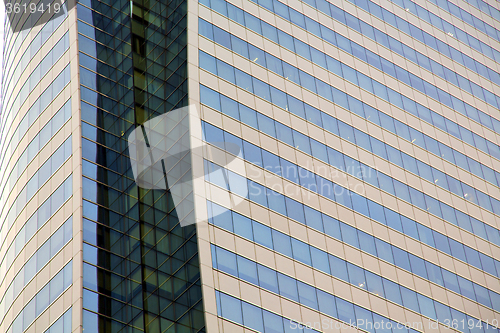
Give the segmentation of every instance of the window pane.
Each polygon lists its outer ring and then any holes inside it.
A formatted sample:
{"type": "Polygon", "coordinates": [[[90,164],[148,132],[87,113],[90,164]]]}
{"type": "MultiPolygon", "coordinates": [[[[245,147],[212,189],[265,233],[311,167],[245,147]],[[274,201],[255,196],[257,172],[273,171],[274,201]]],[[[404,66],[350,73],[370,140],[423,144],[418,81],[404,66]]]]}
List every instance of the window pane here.
{"type": "Polygon", "coordinates": [[[375,274],[365,270],[365,274],[367,282],[367,287],[368,291],[372,292],[383,297],[384,297],[384,291],[381,277],[375,274]]]}
{"type": "Polygon", "coordinates": [[[307,265],[311,265],[311,259],[308,245],[296,239],[291,238],[293,254],[294,259],[295,259],[307,265]]]}
{"type": "Polygon", "coordinates": [[[271,233],[271,229],[264,225],[260,223],[253,221],[253,225],[254,241],[262,245],[271,249],[273,248],[273,245],[271,233]]]}
{"type": "Polygon", "coordinates": [[[273,229],[272,232],[274,250],[282,254],[292,257],[292,252],[290,238],[289,236],[282,233],[273,229]]]}
{"type": "Polygon", "coordinates": [[[276,272],[266,267],[261,265],[256,265],[258,266],[258,270],[259,284],[261,287],[278,294],[279,292],[277,281],[277,279],[276,272]]]}
{"type": "Polygon", "coordinates": [[[228,319],[236,322],[242,324],[243,322],[242,318],[241,301],[237,299],[222,293],[220,293],[221,311],[222,316],[228,319]]]}
{"type": "Polygon", "coordinates": [[[363,269],[348,262],[347,261],[347,266],[349,277],[349,282],[354,285],[363,289],[366,289],[366,283],[363,269]]]}
{"type": "Polygon", "coordinates": [[[254,284],[258,285],[257,267],[256,263],[240,256],[237,256],[237,261],[239,277],[244,280],[254,284]]]}
{"type": "Polygon", "coordinates": [[[252,224],[250,219],[242,215],[232,212],[233,219],[234,223],[234,232],[239,235],[248,239],[253,240],[252,224]]]}
{"type": "Polygon", "coordinates": [[[228,251],[221,248],[216,248],[217,268],[225,272],[234,276],[238,276],[237,271],[236,259],[236,255],[228,251]]]}
{"type": "Polygon", "coordinates": [[[346,262],[343,260],[334,256],[330,255],[329,258],[330,264],[330,268],[333,276],[334,276],[346,282],[350,282],[349,281],[347,270],[346,262]]]}
{"type": "Polygon", "coordinates": [[[245,302],[242,302],[243,316],[243,323],[244,325],[253,329],[260,332],[263,332],[264,328],[263,322],[262,311],[261,309],[255,306],[245,302]]]}
{"type": "Polygon", "coordinates": [[[317,299],[316,292],[315,288],[302,282],[298,281],[297,283],[298,287],[300,303],[301,303],[314,309],[318,309],[317,299]]]}
{"type": "Polygon", "coordinates": [[[353,304],[349,303],[343,299],[337,298],[336,300],[337,306],[338,318],[343,321],[348,323],[351,322],[356,322],[353,304]]]}
{"type": "Polygon", "coordinates": [[[320,311],[333,317],[337,317],[337,313],[335,301],[335,297],[323,291],[319,290],[317,290],[318,301],[319,305],[319,311],[320,311]]]}
{"type": "Polygon", "coordinates": [[[283,320],[278,316],[270,312],[263,310],[264,324],[264,332],[267,333],[282,333],[284,329],[283,326],[283,320]]]}

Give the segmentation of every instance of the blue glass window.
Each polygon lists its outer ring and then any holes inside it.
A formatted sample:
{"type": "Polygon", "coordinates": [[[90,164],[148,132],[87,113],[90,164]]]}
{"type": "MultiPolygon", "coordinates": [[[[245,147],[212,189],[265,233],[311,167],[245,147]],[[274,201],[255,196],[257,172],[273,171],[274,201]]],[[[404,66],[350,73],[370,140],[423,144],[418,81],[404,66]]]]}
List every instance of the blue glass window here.
{"type": "Polygon", "coordinates": [[[262,332],[264,331],[263,319],[262,314],[262,310],[257,307],[246,302],[242,302],[243,318],[243,325],[244,325],[257,331],[262,332]]]}
{"type": "Polygon", "coordinates": [[[299,302],[299,298],[297,285],[297,281],[294,279],[283,274],[278,273],[278,278],[280,293],[281,296],[288,298],[297,302],[299,302]]]}
{"type": "Polygon", "coordinates": [[[311,265],[311,258],[308,245],[305,243],[295,239],[291,239],[292,249],[293,253],[293,257],[297,260],[307,265],[311,265]]]}
{"type": "Polygon", "coordinates": [[[329,255],[331,274],[334,276],[344,281],[349,282],[349,280],[347,271],[346,262],[345,261],[334,256],[329,255]]]}
{"type": "Polygon", "coordinates": [[[238,276],[237,272],[237,268],[236,257],[231,253],[221,248],[217,248],[216,252],[217,264],[217,268],[234,276],[238,276]]]}
{"type": "Polygon", "coordinates": [[[259,284],[262,287],[278,294],[279,292],[276,272],[266,267],[261,265],[257,265],[258,270],[259,284]]]}

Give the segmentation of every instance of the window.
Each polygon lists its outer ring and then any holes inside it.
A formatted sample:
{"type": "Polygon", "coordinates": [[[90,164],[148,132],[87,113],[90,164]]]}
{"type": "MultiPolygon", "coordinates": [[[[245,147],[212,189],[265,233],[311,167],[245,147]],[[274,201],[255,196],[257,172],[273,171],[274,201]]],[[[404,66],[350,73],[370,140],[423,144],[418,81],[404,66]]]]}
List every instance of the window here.
{"type": "Polygon", "coordinates": [[[314,157],[319,159],[326,163],[328,163],[327,147],[323,144],[315,140],[310,140],[312,150],[312,154],[314,157]]]}
{"type": "Polygon", "coordinates": [[[303,206],[298,202],[290,198],[286,197],[285,197],[288,215],[291,218],[303,224],[305,224],[305,220],[303,206]]]}
{"type": "Polygon", "coordinates": [[[365,251],[375,256],[377,256],[375,244],[374,239],[374,237],[364,232],[360,231],[358,231],[358,233],[360,245],[361,250],[365,251]]]}
{"type": "Polygon", "coordinates": [[[235,79],[234,68],[226,63],[217,59],[217,75],[226,80],[234,84],[236,83],[235,79]]]}
{"type": "Polygon", "coordinates": [[[378,239],[375,239],[376,248],[377,248],[378,257],[391,263],[394,263],[394,260],[391,248],[391,246],[387,243],[378,239]]]}
{"type": "Polygon", "coordinates": [[[244,152],[244,156],[246,160],[257,165],[261,166],[262,164],[261,149],[256,146],[246,141],[243,141],[244,152]]]}
{"type": "Polygon", "coordinates": [[[395,195],[395,192],[392,178],[382,173],[378,172],[377,171],[377,175],[379,183],[380,188],[385,191],[391,194],[395,195]]]}
{"type": "Polygon", "coordinates": [[[249,52],[249,60],[258,64],[264,67],[266,67],[266,60],[264,51],[250,44],[248,44],[249,52]]]}
{"type": "MultiPolygon", "coordinates": [[[[304,206],[305,218],[306,225],[310,226],[311,227],[322,232],[323,232],[323,224],[322,217],[320,212],[307,206],[304,206]]],[[[314,175],[310,175],[313,176],[314,178],[314,175]]]]}
{"type": "Polygon", "coordinates": [[[449,246],[448,239],[447,237],[441,234],[434,231],[433,232],[434,239],[436,246],[436,248],[439,250],[451,255],[451,251],[449,246]]]}
{"type": "Polygon", "coordinates": [[[293,52],[294,50],[294,48],[293,37],[285,33],[280,30],[278,30],[278,34],[279,44],[289,50],[293,52]]]}
{"type": "MultiPolygon", "coordinates": [[[[460,243],[450,238],[448,239],[452,256],[456,258],[465,262],[467,262],[467,258],[466,258],[463,244],[460,243]]],[[[479,262],[476,262],[475,265],[479,265],[479,262]]]]}
{"type": "Polygon", "coordinates": [[[228,11],[228,17],[233,20],[243,25],[244,25],[244,11],[235,6],[229,3],[227,3],[228,11]]]}
{"type": "Polygon", "coordinates": [[[338,298],[336,299],[338,314],[338,318],[343,321],[348,323],[351,322],[356,322],[356,318],[355,317],[353,304],[349,303],[342,299],[338,298]]]}
{"type": "Polygon", "coordinates": [[[299,296],[300,303],[301,303],[306,306],[308,306],[314,309],[318,309],[318,305],[317,301],[316,290],[315,288],[306,284],[302,282],[298,281],[297,283],[299,296]]]}
{"type": "MultiPolygon", "coordinates": [[[[298,184],[299,183],[298,179],[298,175],[297,166],[294,164],[282,158],[280,158],[281,172],[283,177],[289,180],[294,183],[298,184]]],[[[297,204],[297,202],[291,199],[287,199],[287,204],[288,206],[288,201],[290,201],[290,208],[288,208],[289,212],[292,208],[298,208],[298,206],[292,207],[297,204]]]]}
{"type": "Polygon", "coordinates": [[[293,257],[292,252],[291,244],[290,241],[290,237],[280,232],[273,229],[272,232],[273,241],[274,245],[274,250],[280,253],[288,256],[292,258],[293,257]]]}
{"type": "Polygon", "coordinates": [[[250,240],[253,240],[253,238],[252,223],[250,219],[242,215],[232,212],[233,221],[234,227],[234,232],[237,234],[250,240]]]}
{"type": "Polygon", "coordinates": [[[428,278],[427,276],[426,267],[423,259],[419,258],[412,254],[409,254],[410,263],[411,267],[411,271],[415,274],[420,276],[426,279],[428,278]]]}
{"type": "Polygon", "coordinates": [[[255,182],[251,181],[249,181],[249,190],[248,195],[249,199],[257,203],[267,207],[266,187],[265,189],[265,187],[255,182]]]}
{"type": "Polygon", "coordinates": [[[413,222],[412,224],[417,226],[419,237],[415,238],[418,239],[424,243],[432,247],[435,247],[434,239],[432,233],[433,233],[431,229],[423,225],[413,222]]]}
{"type": "Polygon", "coordinates": [[[295,148],[299,149],[307,154],[311,155],[311,150],[309,141],[310,139],[306,136],[294,130],[292,130],[295,148]]]}
{"type": "Polygon", "coordinates": [[[327,253],[314,247],[310,247],[310,249],[312,260],[312,266],[317,269],[322,271],[327,274],[330,274],[330,268],[327,253]]]}
{"type": "Polygon", "coordinates": [[[256,129],[258,128],[257,119],[257,113],[253,110],[248,107],[243,105],[244,104],[239,104],[240,120],[244,123],[256,129]]]}
{"type": "Polygon", "coordinates": [[[220,105],[219,94],[213,90],[201,85],[200,88],[200,99],[202,103],[207,105],[208,106],[217,110],[220,110],[220,105]]]}
{"type": "Polygon", "coordinates": [[[267,189],[267,193],[268,203],[270,209],[275,211],[284,215],[286,215],[286,209],[284,197],[280,194],[269,189],[267,189]]]}
{"type": "Polygon", "coordinates": [[[295,259],[307,265],[311,266],[311,259],[309,247],[306,243],[300,241],[292,238],[291,240],[293,255],[294,259],[295,259]]]}
{"type": "Polygon", "coordinates": [[[367,199],[353,192],[352,191],[351,196],[351,197],[353,209],[357,212],[366,216],[369,216],[368,206],[367,203],[367,199]]]}
{"type": "Polygon", "coordinates": [[[383,207],[386,218],[387,224],[390,227],[395,229],[402,232],[401,215],[392,210],[385,207],[383,207]]]}
{"type": "Polygon", "coordinates": [[[324,227],[325,233],[339,240],[342,240],[341,236],[340,227],[339,221],[329,216],[322,214],[323,223],[324,227]]]}
{"type": "Polygon", "coordinates": [[[285,79],[288,79],[298,84],[300,84],[299,76],[299,72],[298,69],[292,66],[287,63],[283,62],[283,67],[284,75],[285,79]]]}
{"type": "Polygon", "coordinates": [[[362,325],[355,325],[359,328],[366,330],[371,333],[375,333],[375,331],[373,326],[374,320],[373,322],[373,317],[371,312],[365,309],[360,307],[361,306],[354,305],[354,307],[357,323],[359,323],[362,325]],[[369,323],[371,324],[366,324],[369,323]]]}
{"type": "Polygon", "coordinates": [[[366,283],[363,269],[348,262],[347,263],[347,267],[349,278],[349,282],[354,285],[363,289],[366,289],[366,283]]]}
{"type": "Polygon", "coordinates": [[[287,95],[287,98],[289,107],[289,111],[298,116],[302,118],[304,118],[305,117],[304,104],[303,102],[289,95],[287,95]]]}
{"type": "Polygon", "coordinates": [[[263,288],[276,293],[279,294],[279,292],[276,272],[266,267],[261,265],[257,265],[259,281],[259,285],[263,288]]]}
{"type": "Polygon", "coordinates": [[[400,289],[399,285],[391,281],[386,279],[382,279],[386,297],[390,300],[398,304],[403,305],[402,301],[400,289]]]}
{"type": "Polygon", "coordinates": [[[395,265],[407,270],[411,272],[411,270],[409,262],[408,253],[397,247],[393,246],[392,247],[394,257],[395,265]]]}
{"type": "Polygon", "coordinates": [[[384,224],[388,224],[387,223],[384,213],[384,207],[381,205],[371,200],[367,200],[368,202],[369,211],[370,215],[368,216],[373,219],[384,224]]]}
{"type": "Polygon", "coordinates": [[[335,298],[334,296],[327,293],[318,289],[316,292],[317,292],[317,296],[319,311],[323,312],[324,313],[333,317],[337,317],[337,311],[335,302],[335,298]]]}
{"type": "Polygon", "coordinates": [[[271,99],[272,103],[286,110],[288,109],[287,99],[285,93],[271,86],[270,87],[271,95],[271,99]]]}
{"type": "Polygon", "coordinates": [[[269,24],[263,21],[261,21],[262,29],[262,34],[264,37],[269,39],[277,43],[278,43],[277,30],[276,28],[269,24]]]}
{"type": "Polygon", "coordinates": [[[214,41],[219,44],[225,47],[230,49],[231,47],[231,41],[230,34],[227,32],[221,29],[216,26],[213,26],[214,36],[214,41]]]}
{"type": "Polygon", "coordinates": [[[260,80],[256,79],[257,78],[252,78],[254,90],[254,94],[270,102],[271,101],[269,85],[260,80]]]}
{"type": "Polygon", "coordinates": [[[245,302],[242,302],[243,318],[243,325],[244,325],[257,331],[262,332],[263,332],[264,326],[263,328],[263,323],[262,310],[259,308],[255,306],[245,302]]]}
{"type": "Polygon", "coordinates": [[[404,306],[408,308],[417,312],[420,312],[416,293],[413,291],[409,289],[404,287],[400,287],[403,303],[404,306]]]}
{"type": "Polygon", "coordinates": [[[377,295],[380,295],[381,297],[385,297],[385,295],[382,282],[382,278],[379,276],[375,274],[368,271],[365,271],[365,275],[367,284],[367,290],[377,295]]]}
{"type": "Polygon", "coordinates": [[[265,310],[263,310],[264,324],[264,332],[267,333],[282,333],[283,331],[283,320],[278,316],[272,313],[265,310]]]}
{"type": "Polygon", "coordinates": [[[217,246],[216,251],[217,268],[225,272],[234,276],[238,276],[237,270],[236,257],[235,255],[228,251],[218,247],[217,246]]]}
{"type": "Polygon", "coordinates": [[[278,274],[278,278],[280,294],[282,296],[288,298],[297,302],[299,302],[299,299],[297,285],[297,281],[294,279],[283,274],[279,273],[278,274]]]}
{"type": "Polygon", "coordinates": [[[474,290],[474,286],[472,282],[463,278],[464,277],[458,276],[457,275],[458,280],[458,284],[460,288],[460,293],[466,297],[467,297],[473,300],[476,300],[476,294],[474,290]]]}
{"type": "Polygon", "coordinates": [[[209,221],[215,225],[232,232],[233,230],[233,225],[231,217],[231,212],[225,208],[216,204],[212,203],[210,208],[209,211],[209,221]]]}
{"type": "Polygon", "coordinates": [[[349,282],[349,278],[347,274],[347,269],[346,262],[343,260],[334,256],[330,255],[329,257],[330,261],[330,270],[332,273],[332,275],[346,282],[349,282]]]}
{"type": "Polygon", "coordinates": [[[448,289],[449,289],[458,293],[461,293],[456,275],[444,269],[441,269],[444,282],[444,286],[448,289]]]}
{"type": "Polygon", "coordinates": [[[252,81],[252,77],[249,75],[240,70],[235,70],[236,82],[237,85],[241,88],[253,93],[252,81]]]}
{"type": "Polygon", "coordinates": [[[208,174],[206,174],[207,180],[208,180],[215,185],[216,185],[227,190],[228,190],[226,179],[227,172],[228,171],[213,163],[206,161],[205,169],[208,170],[208,174]]]}
{"type": "Polygon", "coordinates": [[[253,227],[254,241],[268,248],[272,249],[273,247],[273,242],[271,234],[271,229],[264,225],[255,221],[253,221],[253,227]]]}
{"type": "Polygon", "coordinates": [[[263,166],[266,170],[270,171],[279,175],[281,175],[280,168],[280,161],[278,156],[271,153],[266,150],[262,150],[263,166]]]}
{"type": "Polygon", "coordinates": [[[274,126],[274,121],[270,118],[266,116],[265,116],[261,113],[257,113],[257,120],[259,124],[259,130],[273,137],[276,137],[276,132],[274,126]]]}
{"type": "Polygon", "coordinates": [[[359,248],[359,243],[357,234],[357,230],[351,226],[341,222],[340,226],[342,235],[342,241],[346,242],[348,244],[357,248],[359,248]]]}
{"type": "Polygon", "coordinates": [[[443,278],[442,277],[441,268],[425,260],[425,264],[427,272],[428,279],[433,282],[436,283],[441,286],[444,286],[443,278]]]}
{"type": "Polygon", "coordinates": [[[232,50],[245,58],[249,58],[248,47],[247,42],[239,38],[232,35],[231,38],[232,50]]]}

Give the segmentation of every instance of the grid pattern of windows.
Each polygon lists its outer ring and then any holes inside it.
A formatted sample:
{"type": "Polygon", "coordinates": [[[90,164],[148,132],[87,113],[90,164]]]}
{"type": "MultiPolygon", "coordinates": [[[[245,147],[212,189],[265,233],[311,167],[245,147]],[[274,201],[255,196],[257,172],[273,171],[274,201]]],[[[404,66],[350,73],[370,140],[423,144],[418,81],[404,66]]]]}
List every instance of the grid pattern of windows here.
{"type": "Polygon", "coordinates": [[[221,317],[250,328],[255,331],[265,333],[274,333],[281,332],[286,333],[319,332],[316,330],[308,327],[289,319],[282,317],[271,312],[257,307],[249,303],[224,293],[216,291],[217,305],[217,312],[221,317]]]}
{"type": "MultiPolygon", "coordinates": [[[[391,329],[363,328],[369,332],[404,331],[396,323],[411,319],[435,322],[462,332],[499,332],[498,325],[491,323],[500,311],[500,262],[496,256],[500,246],[499,209],[500,120],[494,111],[500,104],[497,42],[489,44],[486,35],[498,36],[496,25],[475,10],[444,1],[433,0],[429,6],[410,0],[352,0],[345,2],[326,0],[256,0],[242,3],[231,0],[200,0],[197,26],[199,71],[195,90],[201,103],[203,138],[214,151],[204,162],[209,222],[207,241],[212,245],[213,286],[216,296],[219,331],[226,321],[262,332],[268,331],[259,315],[252,327],[244,303],[286,316],[292,308],[302,308],[293,320],[373,321],[394,323],[391,329]],[[234,158],[244,159],[245,169],[239,170],[225,163],[234,158]],[[241,149],[238,157],[226,151],[235,144],[241,149]],[[464,22],[479,30],[464,29],[464,22]],[[442,18],[436,6],[447,12],[442,18]],[[242,196],[248,200],[235,205],[242,196]]],[[[288,328],[277,325],[273,332],[288,332],[288,328]]]]}
{"type": "MultiPolygon", "coordinates": [[[[457,284],[450,281],[464,280],[464,285],[473,285],[478,294],[486,296],[478,296],[465,293],[464,294],[486,306],[496,310],[500,310],[500,294],[459,276],[428,261],[418,257],[402,249],[370,235],[347,224],[336,220],[296,201],[250,180],[244,178],[229,171],[225,170],[214,164],[210,164],[207,169],[217,171],[228,172],[230,177],[241,182],[247,181],[250,189],[248,195],[250,200],[317,230],[325,233],[354,247],[367,252],[388,262],[456,292],[462,293],[457,284]],[[443,276],[450,277],[449,283],[445,284],[443,276]]],[[[480,262],[477,252],[469,247],[467,252],[463,245],[431,230],[420,229],[423,238],[427,238],[427,243],[436,241],[439,250],[458,257],[462,254],[464,259],[466,251],[471,259],[475,252],[476,261],[480,262]]],[[[334,189],[336,200],[352,201],[354,205],[349,207],[360,213],[360,206],[368,211],[368,207],[360,197],[343,189],[334,189]]],[[[405,220],[405,229],[399,229],[411,234],[412,226],[412,221],[405,220]]],[[[395,221],[390,223],[399,223],[397,214],[387,214],[386,222],[395,216],[395,221]]],[[[220,180],[210,177],[209,181],[214,184],[220,186],[220,180]]],[[[304,259],[307,264],[311,264],[310,259],[304,259]]],[[[238,193],[237,189],[228,189],[238,193]]],[[[271,243],[267,243],[267,247],[272,247],[271,243]]],[[[380,209],[379,213],[385,210],[380,209]]]]}
{"type": "MultiPolygon", "coordinates": [[[[500,265],[499,261],[453,239],[431,229],[424,225],[406,217],[344,187],[336,184],[293,163],[277,156],[250,143],[218,129],[204,122],[205,127],[210,135],[210,142],[231,142],[239,145],[246,160],[313,192],[335,201],[377,221],[406,234],[432,247],[451,255],[493,275],[498,277],[498,272],[500,265]]],[[[369,179],[376,178],[375,182],[388,185],[392,183],[389,177],[370,169],[363,169],[362,165],[358,165],[355,160],[339,152],[329,151],[328,156],[335,162],[335,166],[371,184],[375,183],[369,179]]],[[[269,201],[269,208],[287,216],[284,205],[279,204],[275,197],[273,206],[269,201]]],[[[226,188],[223,180],[207,176],[207,180],[226,188]]],[[[219,168],[218,166],[208,163],[206,167],[210,170],[219,168]]],[[[252,197],[252,193],[249,194],[251,198],[260,203],[259,196],[252,197]]],[[[303,218],[293,217],[302,222],[303,218]]],[[[407,185],[401,183],[399,189],[407,185]]],[[[239,189],[232,189],[236,194],[239,189]]],[[[493,233],[497,230],[492,228],[493,233]]],[[[398,184],[393,187],[398,188],[398,184]]]]}
{"type": "MultiPolygon", "coordinates": [[[[212,255],[213,267],[249,283],[257,285],[265,289],[349,324],[355,322],[364,324],[356,326],[371,333],[380,332],[381,327],[377,329],[367,324],[384,321],[389,323],[382,330],[387,329],[392,332],[416,332],[416,330],[407,328],[404,324],[395,322],[372,311],[335,296],[298,280],[219,247],[212,246],[212,255]]],[[[336,258],[330,260],[330,265],[335,272],[335,276],[360,288],[369,290],[377,295],[384,295],[392,301],[447,325],[455,319],[476,322],[480,320],[448,307],[425,296],[398,285],[386,279],[381,278],[369,272],[365,275],[365,270],[349,263],[343,264],[341,259],[336,258]]],[[[498,332],[491,325],[485,332],[498,332]]],[[[486,321],[481,325],[487,326],[486,321]]]]}
{"type": "Polygon", "coordinates": [[[84,262],[83,329],[90,332],[204,332],[204,323],[195,226],[180,227],[169,192],[139,188],[133,180],[126,139],[131,131],[150,119],[187,104],[187,1],[175,0],[149,2],[139,1],[112,1],[84,0],[77,4],[82,120],[83,174],[82,182],[83,196],[84,262]]]}
{"type": "MultiPolygon", "coordinates": [[[[73,222],[71,206],[73,183],[71,158],[73,153],[72,118],[72,93],[69,88],[72,74],[70,63],[70,38],[68,12],[54,18],[48,12],[44,17],[46,23],[30,28],[32,22],[26,14],[18,23],[17,29],[22,25],[25,29],[14,33],[7,19],[5,23],[1,123],[0,146],[0,222],[0,285],[2,292],[0,296],[0,331],[5,332],[20,333],[26,331],[45,331],[69,306],[64,305],[62,311],[54,316],[53,312],[63,304],[61,295],[72,286],[73,278],[72,255],[68,255],[73,235],[73,222]]],[[[66,319],[66,326],[71,330],[71,320],[66,319]]]]}

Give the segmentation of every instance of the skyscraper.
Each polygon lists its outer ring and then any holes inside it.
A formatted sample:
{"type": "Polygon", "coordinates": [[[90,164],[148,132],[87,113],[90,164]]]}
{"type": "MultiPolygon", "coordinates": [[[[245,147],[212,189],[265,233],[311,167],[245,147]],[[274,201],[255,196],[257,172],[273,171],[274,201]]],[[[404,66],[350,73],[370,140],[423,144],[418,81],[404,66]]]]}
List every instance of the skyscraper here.
{"type": "Polygon", "coordinates": [[[1,142],[0,332],[334,332],[356,329],[372,333],[447,332],[498,333],[500,309],[500,10],[494,0],[293,0],[109,1],[83,0],[76,4],[66,3],[64,14],[31,26],[17,22],[6,35],[1,142]],[[204,192],[204,202],[193,202],[193,212],[202,222],[182,227],[173,191],[141,187],[131,167],[130,134],[142,132],[149,150],[146,123],[160,116],[189,105],[194,106],[201,119],[204,179],[192,179],[194,192],[204,192]],[[237,168],[228,161],[237,159],[245,167],[237,168]],[[232,153],[229,144],[238,147],[239,154],[232,153]]]}

